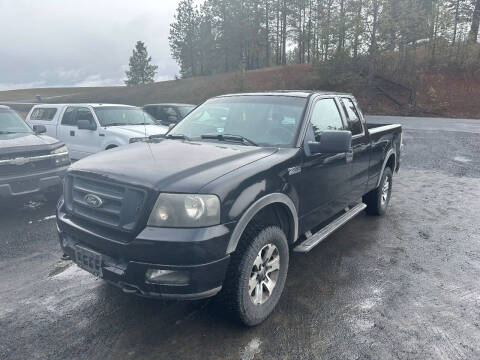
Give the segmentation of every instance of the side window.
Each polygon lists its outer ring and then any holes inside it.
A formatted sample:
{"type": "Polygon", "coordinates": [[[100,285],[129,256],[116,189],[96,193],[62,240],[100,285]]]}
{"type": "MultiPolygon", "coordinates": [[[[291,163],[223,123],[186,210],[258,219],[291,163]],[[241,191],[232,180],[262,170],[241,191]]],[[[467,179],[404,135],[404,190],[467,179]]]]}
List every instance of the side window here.
{"type": "Polygon", "coordinates": [[[50,121],[52,121],[58,109],[54,108],[37,108],[35,109],[34,109],[30,117],[31,120],[50,121]]]}
{"type": "Polygon", "coordinates": [[[156,113],[156,108],[151,106],[146,106],[148,107],[144,107],[144,111],[151,115],[152,117],[157,118],[156,113]]]}
{"type": "Polygon", "coordinates": [[[342,119],[334,99],[322,99],[315,103],[311,118],[311,123],[316,141],[320,141],[320,136],[323,131],[330,130],[344,130],[343,125],[342,119]]]}
{"type": "Polygon", "coordinates": [[[75,117],[75,108],[73,107],[68,107],[65,111],[63,115],[61,123],[62,125],[75,126],[76,122],[75,117]]]}
{"type": "Polygon", "coordinates": [[[94,120],[92,112],[87,108],[78,108],[77,110],[76,121],[81,120],[87,120],[92,123],[94,123],[94,120]]]}
{"type": "Polygon", "coordinates": [[[168,116],[165,110],[167,109],[163,106],[161,106],[157,108],[156,115],[156,119],[163,121],[166,121],[168,118],[168,116]]]}
{"type": "Polygon", "coordinates": [[[167,117],[166,115],[166,119],[167,121],[170,116],[172,116],[178,118],[178,115],[176,109],[172,107],[166,107],[165,110],[167,117]]]}
{"type": "Polygon", "coordinates": [[[363,132],[363,125],[360,117],[354,104],[352,100],[348,98],[342,98],[342,102],[347,115],[348,121],[349,130],[351,130],[353,136],[362,134],[363,132]]]}

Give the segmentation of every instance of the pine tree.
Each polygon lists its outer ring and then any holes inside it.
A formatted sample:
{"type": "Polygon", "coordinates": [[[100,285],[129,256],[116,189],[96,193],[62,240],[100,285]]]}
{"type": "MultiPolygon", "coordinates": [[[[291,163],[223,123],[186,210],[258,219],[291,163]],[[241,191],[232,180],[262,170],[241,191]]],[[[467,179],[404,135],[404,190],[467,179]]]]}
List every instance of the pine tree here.
{"type": "Polygon", "coordinates": [[[142,41],[138,41],[135,46],[133,53],[129,61],[129,69],[130,70],[126,71],[127,80],[124,81],[127,86],[135,86],[153,83],[156,72],[157,72],[158,66],[151,64],[152,58],[148,54],[147,49],[142,41]]]}

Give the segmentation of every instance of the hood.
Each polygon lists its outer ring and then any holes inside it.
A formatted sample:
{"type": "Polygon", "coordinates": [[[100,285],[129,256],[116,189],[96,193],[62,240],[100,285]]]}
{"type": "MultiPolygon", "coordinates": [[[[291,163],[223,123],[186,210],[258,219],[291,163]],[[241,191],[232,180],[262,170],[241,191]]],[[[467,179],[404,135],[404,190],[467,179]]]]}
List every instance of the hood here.
{"type": "Polygon", "coordinates": [[[165,139],[154,142],[143,142],[117,148],[90,156],[75,163],[70,168],[70,172],[86,172],[124,183],[151,188],[157,191],[194,193],[210,182],[241,167],[271,155],[278,150],[274,148],[265,148],[210,142],[191,142],[165,139]]]}
{"type": "Polygon", "coordinates": [[[0,134],[0,154],[20,153],[27,152],[31,152],[47,150],[53,149],[57,147],[61,144],[57,139],[52,138],[48,136],[41,135],[37,135],[33,133],[18,133],[14,134],[0,134]]]}
{"type": "Polygon", "coordinates": [[[106,128],[107,131],[113,134],[116,134],[120,136],[124,136],[132,138],[133,137],[143,137],[153,135],[162,134],[166,133],[168,129],[166,126],[152,125],[125,125],[123,126],[111,126],[106,128]]]}

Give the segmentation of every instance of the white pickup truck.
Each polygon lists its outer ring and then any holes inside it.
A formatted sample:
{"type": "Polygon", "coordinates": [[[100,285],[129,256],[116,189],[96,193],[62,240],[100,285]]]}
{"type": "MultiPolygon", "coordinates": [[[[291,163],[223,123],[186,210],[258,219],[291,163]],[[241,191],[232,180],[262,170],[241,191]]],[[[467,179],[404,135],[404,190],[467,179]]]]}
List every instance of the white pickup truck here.
{"type": "Polygon", "coordinates": [[[32,126],[37,125],[43,125],[47,130],[46,134],[62,141],[67,145],[72,159],[77,160],[95,153],[131,143],[143,140],[152,135],[164,134],[168,129],[166,126],[156,125],[154,119],[142,109],[133,106],[104,104],[43,104],[34,106],[27,115],[26,122],[32,126]]]}

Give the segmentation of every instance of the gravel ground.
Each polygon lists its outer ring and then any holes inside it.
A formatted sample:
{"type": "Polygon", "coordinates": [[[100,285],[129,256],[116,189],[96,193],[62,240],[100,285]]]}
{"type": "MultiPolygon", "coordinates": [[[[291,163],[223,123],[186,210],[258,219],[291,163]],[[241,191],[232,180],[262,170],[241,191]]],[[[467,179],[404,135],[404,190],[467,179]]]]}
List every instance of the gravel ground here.
{"type": "Polygon", "coordinates": [[[435,120],[427,120],[419,127],[410,119],[406,119],[405,143],[406,149],[401,171],[394,179],[394,193],[387,216],[380,218],[361,215],[334,234],[307,255],[293,254],[284,294],[275,312],[264,324],[250,330],[227,321],[213,300],[190,302],[170,302],[150,300],[127,295],[95,278],[68,262],[61,261],[55,232],[54,207],[39,199],[0,205],[0,359],[171,359],[479,359],[480,354],[480,228],[478,217],[480,210],[480,133],[468,127],[455,128],[455,119],[446,131],[444,120],[439,130],[435,130],[435,120]]]}

